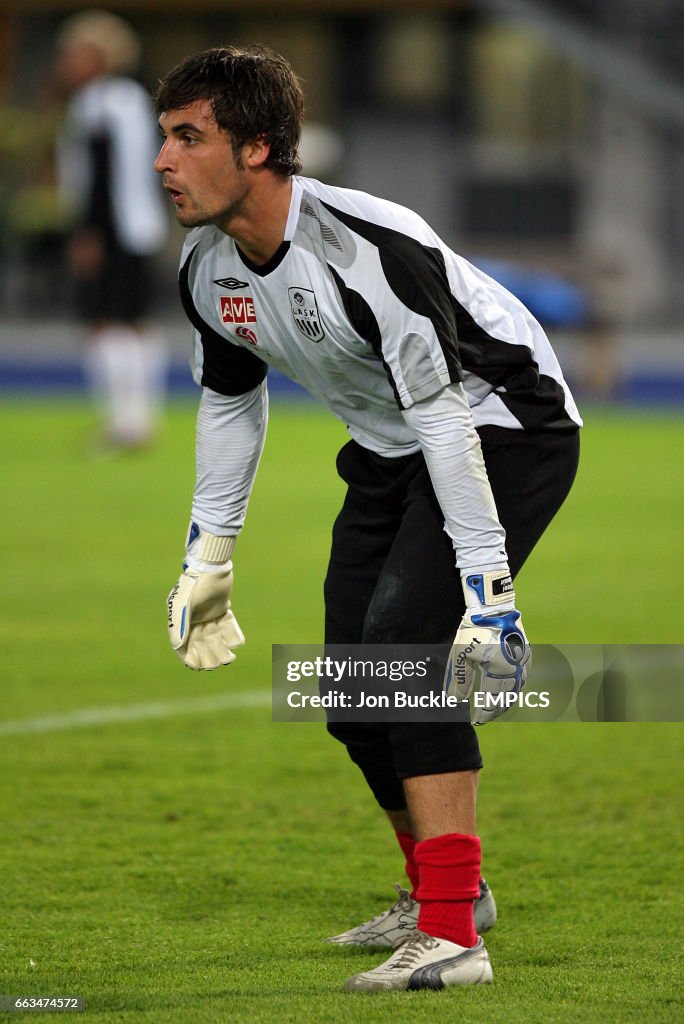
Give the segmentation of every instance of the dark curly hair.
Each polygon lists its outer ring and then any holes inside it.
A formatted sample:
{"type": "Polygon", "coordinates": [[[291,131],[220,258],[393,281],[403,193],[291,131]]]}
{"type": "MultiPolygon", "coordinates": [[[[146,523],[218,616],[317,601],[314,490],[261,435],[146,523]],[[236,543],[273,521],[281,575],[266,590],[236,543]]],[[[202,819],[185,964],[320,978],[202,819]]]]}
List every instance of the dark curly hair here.
{"type": "Polygon", "coordinates": [[[252,46],[243,49],[229,46],[209,49],[187,57],[161,81],[155,97],[155,104],[158,115],[170,110],[180,110],[199,100],[210,100],[215,120],[219,127],[230,135],[233,152],[238,160],[243,145],[262,135],[270,146],[270,153],[264,165],[279,174],[289,176],[302,170],[298,152],[304,104],[303,93],[293,69],[283,57],[266,47],[252,46]]]}

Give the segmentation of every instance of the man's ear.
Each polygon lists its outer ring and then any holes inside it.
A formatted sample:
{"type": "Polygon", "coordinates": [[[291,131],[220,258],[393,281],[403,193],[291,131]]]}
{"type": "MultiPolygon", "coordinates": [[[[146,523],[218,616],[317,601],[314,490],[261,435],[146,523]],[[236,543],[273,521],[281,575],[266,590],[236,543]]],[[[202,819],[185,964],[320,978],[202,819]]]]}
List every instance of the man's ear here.
{"type": "Polygon", "coordinates": [[[265,135],[262,134],[245,144],[243,151],[243,159],[246,165],[253,169],[257,169],[262,166],[268,158],[270,151],[270,144],[267,140],[265,135]]]}

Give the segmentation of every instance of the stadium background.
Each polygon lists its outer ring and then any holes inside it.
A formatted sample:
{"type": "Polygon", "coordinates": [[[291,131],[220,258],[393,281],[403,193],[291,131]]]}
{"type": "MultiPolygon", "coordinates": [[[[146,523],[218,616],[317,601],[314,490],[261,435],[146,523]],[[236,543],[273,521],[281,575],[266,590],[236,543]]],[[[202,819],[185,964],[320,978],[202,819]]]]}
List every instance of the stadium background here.
{"type": "MultiPolygon", "coordinates": [[[[3,445],[0,785],[2,994],[83,993],[95,1021],[321,1021],[448,1020],[458,1013],[484,1021],[610,1021],[678,1019],[675,945],[681,916],[675,791],[682,750],[679,726],[608,724],[495,727],[482,738],[488,765],[481,809],[487,873],[501,906],[501,923],[489,941],[498,983],[489,991],[345,1001],[337,992],[341,979],[369,959],[323,947],[318,939],[385,907],[401,867],[386,828],[345,759],[316,726],[269,723],[270,644],[316,642],[322,629],[320,589],[331,521],[341,494],[332,466],[344,429],[276,380],[271,432],[236,564],[236,607],[249,643],[230,670],[190,676],[164,646],[164,596],[177,574],[192,478],[194,394],[187,368],[187,332],[176,297],[175,266],[183,233],[176,227],[158,267],[155,312],[172,345],[171,401],[158,445],[133,457],[97,460],[87,448],[94,416],[82,392],[79,339],[61,260],[62,228],[54,189],[53,144],[60,113],[49,84],[55,32],[66,13],[91,5],[45,0],[0,0],[0,417],[3,445]]],[[[187,52],[221,42],[265,41],[288,56],[305,82],[310,123],[304,172],[401,201],[421,212],[457,251],[493,267],[543,318],[586,417],[583,465],[573,494],[520,579],[521,604],[532,640],[550,643],[680,643],[681,633],[682,403],[684,384],[682,273],[684,269],[684,6],[674,0],[395,2],[327,0],[254,3],[133,1],[109,5],[140,32],[144,45],[143,80],[150,85],[187,52]]]]}

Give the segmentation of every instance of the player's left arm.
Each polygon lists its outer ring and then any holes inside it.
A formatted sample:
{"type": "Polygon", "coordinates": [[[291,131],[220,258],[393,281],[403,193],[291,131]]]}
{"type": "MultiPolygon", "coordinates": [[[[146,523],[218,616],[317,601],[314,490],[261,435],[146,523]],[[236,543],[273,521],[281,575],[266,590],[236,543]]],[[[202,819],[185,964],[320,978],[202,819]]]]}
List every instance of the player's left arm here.
{"type": "MultiPolygon", "coordinates": [[[[420,443],[437,498],[445,518],[445,528],[452,541],[465,597],[466,611],[455,638],[445,682],[462,698],[469,696],[479,673],[483,689],[493,693],[523,689],[530,668],[531,652],[515,602],[515,594],[507,557],[504,531],[500,523],[488,478],[479,440],[465,394],[460,384],[453,384],[403,410],[403,416],[420,443]]],[[[479,709],[472,715],[475,724],[483,724],[505,711],[499,704],[479,709]]]]}

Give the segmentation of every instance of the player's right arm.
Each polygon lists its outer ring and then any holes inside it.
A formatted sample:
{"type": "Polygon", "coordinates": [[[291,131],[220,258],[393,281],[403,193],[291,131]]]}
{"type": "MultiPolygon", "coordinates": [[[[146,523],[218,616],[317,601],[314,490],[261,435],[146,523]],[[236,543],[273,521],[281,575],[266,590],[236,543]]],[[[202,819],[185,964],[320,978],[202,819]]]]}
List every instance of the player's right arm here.
{"type": "Polygon", "coordinates": [[[266,380],[247,392],[237,395],[222,395],[207,387],[203,389],[197,420],[196,449],[196,478],[182,574],[168,596],[168,630],[171,645],[186,666],[198,670],[210,670],[235,660],[234,649],[245,642],[231,605],[233,578],[232,556],[237,537],[243,527],[248,502],[264,443],[268,413],[266,380]]]}
{"type": "Polygon", "coordinates": [[[266,364],[253,353],[232,343],[227,337],[217,332],[200,314],[194,299],[213,283],[213,273],[207,282],[201,266],[204,255],[212,262],[215,229],[203,227],[189,233],[182,251],[179,278],[181,301],[194,332],[193,377],[203,389],[197,420],[196,443],[196,478],[182,573],[167,600],[169,637],[171,645],[185,665],[193,669],[213,669],[236,660],[233,650],[245,641],[231,607],[233,579],[232,554],[242,526],[265,438],[268,414],[266,364]]]}

